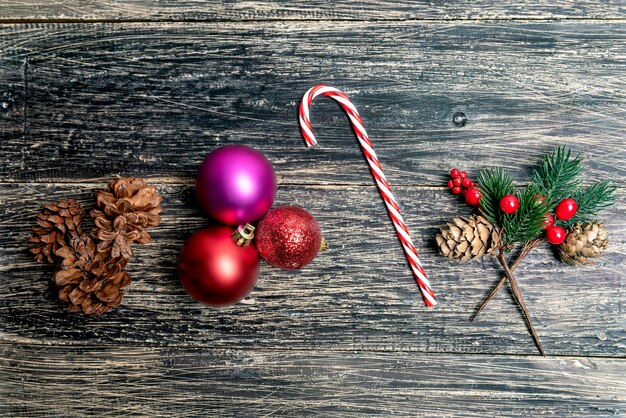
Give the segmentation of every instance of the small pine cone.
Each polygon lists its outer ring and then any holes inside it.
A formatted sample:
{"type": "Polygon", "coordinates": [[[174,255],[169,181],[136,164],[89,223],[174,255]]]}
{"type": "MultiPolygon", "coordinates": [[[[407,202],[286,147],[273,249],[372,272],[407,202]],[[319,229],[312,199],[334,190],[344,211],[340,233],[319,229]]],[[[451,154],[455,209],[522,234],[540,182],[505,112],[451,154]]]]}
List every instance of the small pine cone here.
{"type": "Polygon", "coordinates": [[[32,235],[29,240],[30,242],[30,250],[34,255],[37,262],[41,263],[45,262],[54,263],[56,262],[55,254],[58,249],[68,244],[71,239],[82,234],[82,223],[85,216],[83,208],[76,200],[71,199],[69,200],[62,200],[55,204],[47,205],[37,216],[37,226],[32,228],[32,235]]]}
{"type": "Polygon", "coordinates": [[[111,257],[129,259],[133,254],[131,247],[131,243],[145,244],[151,241],[150,235],[143,228],[159,225],[161,219],[159,214],[162,212],[161,197],[153,186],[149,186],[141,179],[121,177],[110,182],[106,190],[96,191],[96,201],[97,209],[91,210],[91,216],[95,222],[96,226],[92,232],[93,236],[99,239],[98,252],[110,252],[111,257]]]}
{"type": "Polygon", "coordinates": [[[447,227],[442,227],[435,237],[438,246],[441,254],[451,260],[461,261],[465,261],[478,258],[486,254],[492,254],[498,246],[500,242],[498,231],[488,220],[481,216],[477,215],[472,215],[468,218],[459,217],[454,219],[452,223],[447,223],[447,227]]]}
{"type": "Polygon", "coordinates": [[[594,222],[584,224],[578,223],[569,229],[565,241],[556,248],[561,261],[574,266],[581,266],[594,263],[588,258],[596,258],[600,256],[608,245],[608,232],[605,228],[603,223],[594,222]]]}
{"type": "Polygon", "coordinates": [[[53,280],[58,290],[59,300],[68,303],[68,311],[99,315],[113,308],[119,306],[123,297],[123,289],[130,284],[131,280],[129,275],[123,269],[128,261],[124,259],[112,260],[102,253],[98,253],[96,245],[89,235],[84,234],[79,237],[73,237],[69,245],[59,248],[55,254],[63,260],[53,278],[53,280]]]}

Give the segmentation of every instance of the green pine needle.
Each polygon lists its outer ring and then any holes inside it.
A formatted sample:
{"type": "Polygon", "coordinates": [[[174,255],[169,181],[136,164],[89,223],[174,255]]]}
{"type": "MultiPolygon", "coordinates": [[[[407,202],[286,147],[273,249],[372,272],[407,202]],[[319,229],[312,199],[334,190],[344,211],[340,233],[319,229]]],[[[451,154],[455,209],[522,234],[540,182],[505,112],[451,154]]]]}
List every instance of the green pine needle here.
{"type": "Polygon", "coordinates": [[[577,201],[578,207],[576,215],[568,221],[557,221],[562,227],[568,227],[577,222],[587,222],[594,219],[598,212],[614,204],[616,187],[608,181],[601,181],[587,188],[581,188],[581,178],[583,157],[579,154],[573,156],[571,150],[563,146],[559,146],[550,154],[544,156],[539,166],[532,174],[532,182],[522,190],[517,192],[508,173],[499,167],[479,171],[476,183],[482,195],[480,202],[480,213],[495,226],[502,229],[502,241],[508,249],[517,242],[527,242],[541,237],[547,214],[554,213],[556,206],[561,200],[570,197],[577,201]],[[500,210],[500,201],[506,194],[513,194],[518,197],[520,205],[515,213],[508,215],[500,210]],[[539,202],[538,196],[545,196],[544,200],[539,202]]]}
{"type": "Polygon", "coordinates": [[[547,201],[539,201],[538,197],[540,190],[535,184],[531,183],[520,192],[516,192],[519,202],[519,207],[515,213],[509,215],[505,214],[502,215],[502,225],[504,228],[504,234],[503,239],[504,243],[512,245],[517,242],[524,242],[532,240],[541,236],[546,218],[547,208],[547,201]]]}
{"type": "Polygon", "coordinates": [[[546,203],[550,206],[555,206],[562,199],[572,196],[579,189],[581,182],[583,156],[579,154],[573,157],[570,149],[563,146],[558,146],[552,153],[544,156],[539,167],[532,173],[532,180],[540,190],[540,194],[546,196],[546,203]]]}
{"type": "Polygon", "coordinates": [[[508,173],[500,167],[490,169],[485,169],[480,171],[477,180],[477,184],[482,196],[480,200],[480,210],[483,216],[494,225],[498,226],[502,226],[502,217],[504,214],[500,211],[499,202],[504,195],[513,194],[515,191],[512,181],[508,173]]]}
{"type": "Polygon", "coordinates": [[[578,206],[576,215],[571,219],[566,222],[561,222],[562,225],[569,226],[577,222],[588,222],[594,220],[599,212],[609,207],[614,203],[616,188],[610,181],[606,180],[594,184],[589,187],[579,189],[571,196],[576,202],[578,206]]]}

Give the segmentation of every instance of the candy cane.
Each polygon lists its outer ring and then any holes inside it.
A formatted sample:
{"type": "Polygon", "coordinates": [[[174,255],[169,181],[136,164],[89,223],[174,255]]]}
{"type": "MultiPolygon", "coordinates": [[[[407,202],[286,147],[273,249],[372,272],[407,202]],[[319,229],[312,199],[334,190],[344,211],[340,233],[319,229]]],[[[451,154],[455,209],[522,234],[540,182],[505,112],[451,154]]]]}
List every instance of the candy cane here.
{"type": "Polygon", "coordinates": [[[426,306],[433,306],[437,304],[435,297],[410,236],[408,229],[403,220],[396,200],[391,191],[371,142],[363,126],[363,122],[355,107],[344,93],[335,88],[323,85],[317,85],[308,90],[304,95],[299,108],[299,118],[301,131],[308,147],[316,146],[317,142],[313,133],[310,120],[309,110],[314,98],[321,95],[330,97],[337,101],[349,116],[352,125],[368,163],[381,195],[386,205],[388,213],[392,220],[398,236],[402,244],[416,281],[420,288],[426,306]]]}

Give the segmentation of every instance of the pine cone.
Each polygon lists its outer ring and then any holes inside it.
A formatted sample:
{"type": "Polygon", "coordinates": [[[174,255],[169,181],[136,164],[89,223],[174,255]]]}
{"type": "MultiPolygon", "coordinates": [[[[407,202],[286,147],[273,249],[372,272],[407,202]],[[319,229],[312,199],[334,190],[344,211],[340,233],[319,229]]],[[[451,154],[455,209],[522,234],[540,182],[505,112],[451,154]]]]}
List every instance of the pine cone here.
{"type": "Polygon", "coordinates": [[[124,259],[111,260],[106,253],[98,252],[96,244],[88,234],[72,237],[69,244],[58,249],[55,255],[63,260],[53,278],[54,282],[58,289],[59,299],[69,304],[68,309],[72,312],[82,312],[86,314],[93,314],[100,315],[110,309],[119,306],[123,297],[123,288],[129,285],[131,281],[130,276],[123,269],[128,261],[124,259]]]}
{"type": "Polygon", "coordinates": [[[80,203],[75,200],[71,199],[69,200],[62,200],[57,203],[45,206],[41,213],[37,215],[37,226],[32,228],[32,235],[29,240],[30,242],[30,251],[34,254],[36,262],[43,263],[43,262],[56,263],[55,254],[58,249],[68,244],[71,239],[82,234],[82,223],[84,219],[84,211],[80,203]]]}
{"type": "Polygon", "coordinates": [[[451,260],[464,261],[478,258],[486,254],[492,254],[498,246],[500,242],[500,238],[496,229],[488,220],[481,216],[477,215],[472,215],[468,218],[460,217],[454,218],[453,223],[447,223],[447,227],[442,227],[435,237],[438,246],[441,254],[451,260]]]}
{"type": "Polygon", "coordinates": [[[120,258],[129,259],[133,254],[131,247],[131,243],[145,244],[151,241],[150,235],[143,228],[155,226],[160,223],[161,203],[161,196],[156,192],[156,188],[148,185],[141,179],[121,177],[110,182],[106,190],[96,191],[96,201],[97,209],[91,210],[91,216],[95,221],[96,226],[91,234],[100,240],[98,247],[98,252],[109,252],[112,258],[120,258]]]}
{"type": "Polygon", "coordinates": [[[557,249],[561,261],[574,266],[581,266],[594,263],[588,258],[595,258],[601,255],[608,244],[608,232],[605,228],[603,223],[594,222],[583,224],[578,223],[569,229],[566,239],[557,249]]]}

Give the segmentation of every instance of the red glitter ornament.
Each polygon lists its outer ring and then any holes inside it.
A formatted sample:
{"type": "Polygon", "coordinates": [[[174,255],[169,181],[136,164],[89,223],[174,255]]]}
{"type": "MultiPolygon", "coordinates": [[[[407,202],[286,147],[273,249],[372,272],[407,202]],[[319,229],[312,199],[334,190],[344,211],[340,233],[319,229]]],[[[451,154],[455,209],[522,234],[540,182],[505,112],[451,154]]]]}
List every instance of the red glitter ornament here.
{"type": "Polygon", "coordinates": [[[259,258],[254,244],[250,243],[252,235],[247,240],[237,236],[237,229],[226,226],[216,226],[202,229],[191,236],[185,243],[180,253],[178,269],[180,281],[187,292],[195,299],[208,305],[217,306],[231,305],[240,301],[253,289],[259,274],[259,258]]]}
{"type": "Polygon", "coordinates": [[[299,269],[310,263],[315,257],[324,243],[319,225],[313,216],[303,209],[295,206],[281,206],[269,211],[260,221],[256,230],[256,246],[262,258],[272,266],[285,269],[299,269]]]}

